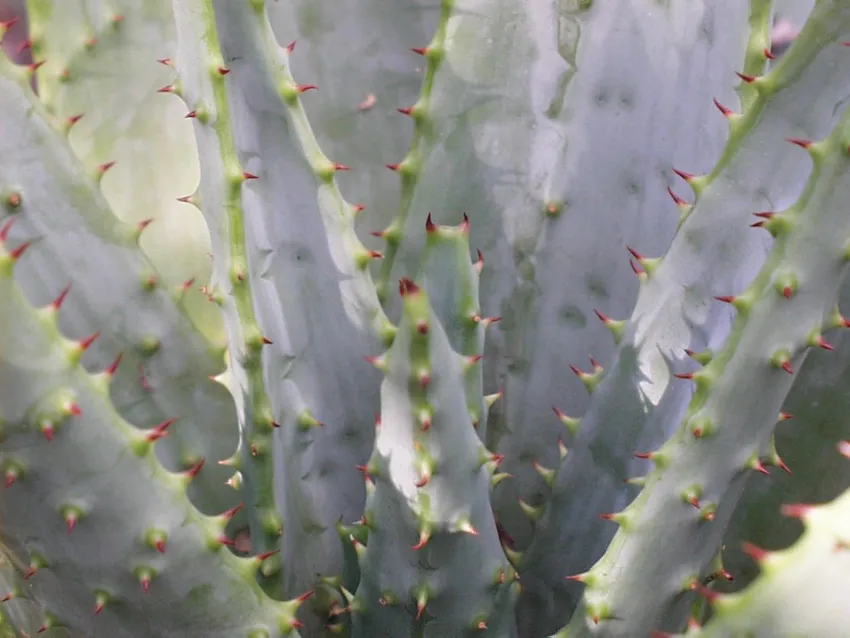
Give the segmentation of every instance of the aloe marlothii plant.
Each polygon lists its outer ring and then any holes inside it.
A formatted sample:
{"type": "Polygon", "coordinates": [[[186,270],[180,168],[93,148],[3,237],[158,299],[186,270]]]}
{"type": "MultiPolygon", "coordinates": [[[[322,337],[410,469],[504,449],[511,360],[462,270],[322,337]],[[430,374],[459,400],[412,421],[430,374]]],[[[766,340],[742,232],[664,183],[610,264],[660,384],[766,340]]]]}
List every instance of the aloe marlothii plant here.
{"type": "MultiPolygon", "coordinates": [[[[819,368],[802,364],[809,347],[829,347],[823,332],[848,323],[833,311],[844,271],[847,134],[846,96],[850,10],[839,0],[820,0],[792,48],[778,61],[770,50],[771,2],[629,3],[463,0],[341,3],[338,16],[319,3],[207,0],[29,2],[31,66],[0,66],[0,192],[3,197],[0,386],[6,531],[27,567],[9,577],[10,601],[40,615],[8,614],[22,630],[82,635],[281,636],[527,636],[636,635],[684,629],[694,592],[725,571],[717,562],[727,524],[754,471],[783,464],[770,437],[794,378],[808,384],[819,368]],[[671,165],[705,173],[701,178],[679,171],[696,198],[669,197],[671,165]],[[229,549],[242,519],[250,526],[254,557],[236,557],[229,549]],[[592,353],[594,372],[566,378],[571,361],[592,353]],[[704,367],[687,368],[685,352],[704,367]],[[382,24],[390,37],[369,37],[382,24]]],[[[740,600],[757,600],[753,613],[723,602],[704,631],[748,625],[771,611],[792,571],[782,571],[776,588],[762,578],[740,600]]],[[[825,552],[829,527],[820,526],[789,554],[807,566],[825,552]]]]}

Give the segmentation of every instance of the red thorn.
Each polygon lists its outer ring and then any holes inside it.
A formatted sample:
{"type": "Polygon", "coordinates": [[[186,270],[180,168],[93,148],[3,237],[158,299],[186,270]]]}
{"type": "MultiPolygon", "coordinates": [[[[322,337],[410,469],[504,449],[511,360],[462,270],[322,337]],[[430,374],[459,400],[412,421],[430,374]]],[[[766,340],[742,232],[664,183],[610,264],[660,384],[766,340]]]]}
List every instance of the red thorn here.
{"type": "Polygon", "coordinates": [[[398,112],[408,116],[412,115],[413,108],[412,106],[410,107],[398,108],[396,109],[398,112]]]}
{"type": "Polygon", "coordinates": [[[804,149],[808,149],[812,144],[811,140],[809,140],[798,138],[786,138],[786,141],[798,146],[804,149]]]}
{"type": "Polygon", "coordinates": [[[194,479],[205,465],[205,459],[201,458],[197,463],[185,472],[185,474],[189,479],[194,479]]]}
{"type": "Polygon", "coordinates": [[[763,463],[759,460],[755,460],[751,466],[754,470],[764,474],[764,475],[769,476],[769,471],[764,467],[763,463]]]}
{"type": "Polygon", "coordinates": [[[785,412],[780,412],[778,416],[778,421],[783,421],[792,419],[793,417],[794,416],[789,413],[785,412]]]}
{"type": "Polygon", "coordinates": [[[12,216],[0,229],[0,242],[6,242],[10,231],[13,224],[16,218],[12,216]]]}
{"type": "Polygon", "coordinates": [[[828,342],[821,336],[819,336],[817,340],[817,345],[821,348],[822,348],[826,350],[834,350],[834,346],[828,342]]]}
{"type": "Polygon", "coordinates": [[[154,545],[155,549],[160,553],[165,554],[166,552],[166,547],[165,542],[162,538],[158,538],[160,539],[155,540],[154,545]]]}
{"type": "Polygon", "coordinates": [[[673,375],[675,376],[674,377],[679,379],[688,380],[692,380],[696,374],[692,373],[678,373],[673,375]]]}
{"type": "Polygon", "coordinates": [[[184,116],[184,119],[192,119],[197,117],[197,110],[193,110],[189,112],[184,116]]]}
{"type": "Polygon", "coordinates": [[[673,167],[673,172],[677,175],[684,180],[689,182],[695,177],[694,175],[680,170],[673,167]]]}
{"type": "Polygon", "coordinates": [[[429,213],[426,220],[426,231],[430,233],[430,232],[434,232],[436,231],[438,227],[433,223],[432,216],[432,215],[429,211],[429,213]]]}
{"type": "Polygon", "coordinates": [[[398,171],[400,167],[400,164],[396,163],[394,164],[386,164],[385,167],[393,171],[398,171]]]}
{"type": "Polygon", "coordinates": [[[299,93],[303,93],[310,90],[316,90],[319,88],[315,85],[311,84],[305,84],[301,85],[297,85],[297,90],[299,93]]]}
{"type": "Polygon", "coordinates": [[[292,53],[295,49],[296,43],[296,41],[291,41],[285,48],[288,53],[292,53]]]}
{"type": "Polygon", "coordinates": [[[399,294],[403,297],[407,295],[416,293],[420,290],[418,286],[409,278],[406,277],[399,280],[399,294]]]}
{"type": "Polygon", "coordinates": [[[418,47],[409,49],[413,52],[423,56],[426,56],[428,52],[428,48],[426,47],[418,47]]]}
{"type": "Polygon", "coordinates": [[[468,233],[470,226],[470,221],[468,216],[464,211],[462,221],[460,225],[461,232],[468,233]]]}
{"type": "Polygon", "coordinates": [[[46,60],[41,61],[26,65],[27,69],[32,73],[33,73],[39,69],[42,65],[46,63],[46,60]]]}
{"type": "Polygon", "coordinates": [[[632,269],[635,274],[639,276],[645,274],[645,271],[641,268],[632,260],[630,260],[630,264],[632,269]]]}
{"type": "Polygon", "coordinates": [[[245,171],[241,174],[246,181],[249,180],[259,179],[260,178],[256,175],[245,171]]]}
{"type": "Polygon", "coordinates": [[[15,249],[9,253],[12,260],[15,261],[19,259],[27,249],[31,246],[32,242],[29,241],[22,244],[15,249]]]}
{"type": "Polygon", "coordinates": [[[361,212],[366,208],[365,205],[361,204],[356,204],[352,206],[355,213],[355,214],[361,212]]]}
{"type": "Polygon", "coordinates": [[[230,69],[228,68],[223,67],[219,66],[216,71],[222,76],[224,76],[230,73],[230,69]]]}
{"type": "Polygon", "coordinates": [[[742,551],[757,562],[762,562],[769,552],[751,543],[744,541],[741,545],[742,551]]]}
{"type": "Polygon", "coordinates": [[[788,361],[784,361],[781,366],[782,370],[789,374],[793,374],[794,372],[790,362],[788,361]]]}
{"type": "Polygon", "coordinates": [[[673,200],[676,205],[680,206],[686,206],[687,202],[682,198],[678,195],[668,186],[667,191],[670,196],[673,200]]]}
{"type": "Polygon", "coordinates": [[[162,58],[156,60],[161,64],[167,66],[171,66],[171,59],[166,57],[167,58],[162,58]]]}
{"type": "Polygon", "coordinates": [[[75,528],[78,521],[77,515],[72,514],[68,514],[70,515],[66,518],[66,533],[71,534],[75,528]]]}
{"type": "Polygon", "coordinates": [[[104,607],[105,606],[103,601],[98,601],[95,603],[94,610],[94,615],[98,615],[103,611],[104,607]]]}
{"type": "Polygon", "coordinates": [[[700,594],[704,596],[709,602],[714,602],[720,597],[719,593],[714,591],[707,588],[699,582],[695,582],[693,588],[695,590],[700,594]]]}
{"type": "Polygon", "coordinates": [[[110,376],[114,376],[119,366],[123,356],[123,353],[119,353],[118,355],[108,367],[106,368],[105,373],[110,376]]]}
{"type": "Polygon", "coordinates": [[[793,290],[791,286],[787,285],[783,288],[783,295],[786,299],[790,300],[793,294],[793,290]]]}
{"type": "Polygon", "coordinates": [[[58,311],[63,303],[69,292],[71,287],[70,284],[63,289],[57,297],[52,303],[53,308],[58,311]]]}
{"type": "Polygon", "coordinates": [[[787,465],[782,458],[777,455],[775,464],[788,474],[793,475],[792,471],[790,469],[787,465]]]}
{"type": "Polygon", "coordinates": [[[185,196],[179,197],[178,196],[177,201],[183,203],[191,203],[192,195],[187,195],[185,196]]]}
{"type": "Polygon", "coordinates": [[[116,161],[109,161],[98,166],[98,171],[102,174],[107,172],[110,168],[114,166],[115,162],[116,161]]]}
{"type": "Polygon", "coordinates": [[[478,261],[481,265],[481,267],[483,267],[485,262],[483,252],[479,249],[477,249],[477,257],[478,261]]]}
{"type": "Polygon", "coordinates": [[[164,421],[150,430],[146,435],[146,440],[150,442],[169,436],[166,429],[178,419],[175,418],[171,418],[164,421]]]}
{"type": "Polygon", "coordinates": [[[164,86],[157,90],[158,93],[173,93],[175,88],[173,84],[169,84],[169,85],[164,86]]]}
{"type": "Polygon", "coordinates": [[[772,60],[776,59],[776,56],[767,48],[766,48],[762,50],[765,57],[766,58],[772,60]]]}
{"type": "Polygon", "coordinates": [[[421,533],[419,540],[412,548],[414,550],[418,550],[424,548],[428,541],[430,537],[425,533],[421,533]]]}
{"type": "Polygon", "coordinates": [[[715,296],[714,299],[722,302],[732,304],[736,301],[736,297],[734,296],[715,296]]]}
{"type": "Polygon", "coordinates": [[[280,552],[280,548],[275,550],[271,550],[260,554],[254,557],[257,562],[262,562],[271,556],[276,554],[280,552]]]}
{"type": "Polygon", "coordinates": [[[4,29],[8,29],[15,25],[19,20],[19,16],[14,16],[4,21],[0,21],[0,27],[3,27],[4,29]]]}
{"type": "Polygon", "coordinates": [[[150,577],[147,575],[143,575],[140,579],[140,583],[145,594],[149,593],[151,581],[150,577]]]}
{"type": "Polygon", "coordinates": [[[79,346],[81,350],[87,350],[96,339],[100,336],[100,332],[96,332],[79,342],[79,346]]]}
{"type": "Polygon", "coordinates": [[[754,213],[754,217],[755,216],[768,220],[773,218],[775,214],[774,212],[769,211],[766,211],[762,212],[754,213]]]}
{"type": "Polygon", "coordinates": [[[733,111],[727,107],[723,106],[715,97],[713,101],[715,105],[725,117],[729,117],[735,114],[733,111]]]}
{"type": "MultiPolygon", "coordinates": [[[[30,38],[26,38],[19,46],[15,52],[19,54],[27,50],[32,48],[32,41],[30,38]]],[[[3,26],[0,22],[0,26],[3,26]]]]}
{"type": "Polygon", "coordinates": [[[812,509],[812,505],[800,504],[786,504],[781,507],[781,512],[783,516],[794,518],[803,518],[812,509]]]}
{"type": "Polygon", "coordinates": [[[757,79],[755,76],[744,74],[736,71],[736,75],[743,81],[747,83],[752,83],[757,79]]]}
{"type": "Polygon", "coordinates": [[[627,245],[626,247],[629,253],[639,262],[644,260],[646,258],[642,254],[633,249],[627,245]]]}
{"type": "Polygon", "coordinates": [[[231,519],[244,507],[244,503],[241,503],[220,515],[227,520],[231,519]]]}
{"type": "Polygon", "coordinates": [[[349,166],[338,163],[334,163],[333,162],[332,167],[335,171],[350,171],[351,169],[349,166]]]}

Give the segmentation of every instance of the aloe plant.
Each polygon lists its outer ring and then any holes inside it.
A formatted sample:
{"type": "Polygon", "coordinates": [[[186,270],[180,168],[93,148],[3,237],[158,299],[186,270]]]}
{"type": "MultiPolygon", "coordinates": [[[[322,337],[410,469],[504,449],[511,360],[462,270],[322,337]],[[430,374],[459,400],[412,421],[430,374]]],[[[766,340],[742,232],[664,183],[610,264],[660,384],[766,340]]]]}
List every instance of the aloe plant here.
{"type": "Polygon", "coordinates": [[[767,0],[678,1],[346,0],[331,5],[313,0],[23,0],[0,5],[6,57],[0,58],[0,463],[4,476],[0,631],[19,636],[177,636],[524,637],[835,634],[846,625],[830,597],[846,585],[849,428],[840,407],[847,388],[841,355],[850,351],[838,302],[847,296],[850,181],[850,6],[842,0],[817,0],[789,43],[770,40],[785,5],[767,0]],[[805,519],[803,536],[776,523],[780,510],[805,519]],[[793,587],[801,578],[816,583],[804,597],[793,587]],[[797,473],[776,481],[768,467],[797,473]]]}

